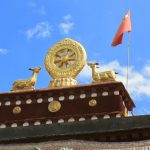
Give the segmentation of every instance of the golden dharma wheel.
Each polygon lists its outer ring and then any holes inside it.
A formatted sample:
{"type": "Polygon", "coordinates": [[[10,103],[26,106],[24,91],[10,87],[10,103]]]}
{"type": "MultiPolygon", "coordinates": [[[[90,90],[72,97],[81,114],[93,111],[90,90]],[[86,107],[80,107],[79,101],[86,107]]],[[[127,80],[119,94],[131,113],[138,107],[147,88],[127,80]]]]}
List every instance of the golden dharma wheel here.
{"type": "Polygon", "coordinates": [[[75,79],[86,63],[86,58],[87,58],[85,50],[83,46],[79,43],[71,39],[67,38],[63,40],[54,45],[47,53],[45,60],[45,65],[46,69],[53,79],[64,78],[71,78],[75,79]]]}

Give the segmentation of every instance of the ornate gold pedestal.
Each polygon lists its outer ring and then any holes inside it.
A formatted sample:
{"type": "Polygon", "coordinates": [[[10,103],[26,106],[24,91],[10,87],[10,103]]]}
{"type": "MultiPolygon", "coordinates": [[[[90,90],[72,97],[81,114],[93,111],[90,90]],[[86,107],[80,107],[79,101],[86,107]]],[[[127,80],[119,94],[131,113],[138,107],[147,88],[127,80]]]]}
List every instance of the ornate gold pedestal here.
{"type": "Polygon", "coordinates": [[[58,79],[54,79],[51,81],[50,82],[49,86],[54,87],[62,87],[75,85],[79,84],[76,82],[78,81],[72,78],[56,78],[58,79]]]}

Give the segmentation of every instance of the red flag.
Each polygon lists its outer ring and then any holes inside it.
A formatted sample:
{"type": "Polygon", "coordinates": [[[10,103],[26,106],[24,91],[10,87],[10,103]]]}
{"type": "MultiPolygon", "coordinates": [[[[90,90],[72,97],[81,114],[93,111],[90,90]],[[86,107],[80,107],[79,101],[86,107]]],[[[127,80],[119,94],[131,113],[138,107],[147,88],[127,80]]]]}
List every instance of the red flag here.
{"type": "Polygon", "coordinates": [[[112,45],[113,46],[117,46],[117,45],[122,43],[123,36],[125,32],[131,32],[131,22],[130,15],[130,11],[128,11],[126,15],[125,14],[124,18],[121,23],[113,40],[112,45]]]}

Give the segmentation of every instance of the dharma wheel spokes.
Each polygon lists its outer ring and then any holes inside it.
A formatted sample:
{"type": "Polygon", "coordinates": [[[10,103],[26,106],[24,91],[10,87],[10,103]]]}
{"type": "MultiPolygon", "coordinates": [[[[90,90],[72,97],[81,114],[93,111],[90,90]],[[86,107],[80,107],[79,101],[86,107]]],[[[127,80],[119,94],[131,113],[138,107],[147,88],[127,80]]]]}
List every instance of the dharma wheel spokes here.
{"type": "Polygon", "coordinates": [[[71,65],[73,65],[75,63],[76,59],[76,55],[74,51],[70,49],[63,49],[61,50],[56,52],[54,60],[55,65],[59,68],[62,69],[66,69],[71,67],[71,65]]]}

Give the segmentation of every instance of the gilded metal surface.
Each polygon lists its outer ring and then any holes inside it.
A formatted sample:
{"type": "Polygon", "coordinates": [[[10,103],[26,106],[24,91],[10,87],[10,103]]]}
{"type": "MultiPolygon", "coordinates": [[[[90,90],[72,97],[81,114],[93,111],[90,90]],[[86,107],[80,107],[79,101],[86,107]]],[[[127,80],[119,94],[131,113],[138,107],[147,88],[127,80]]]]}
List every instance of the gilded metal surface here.
{"type": "Polygon", "coordinates": [[[53,79],[50,83],[50,86],[65,86],[76,85],[77,83],[76,79],[75,79],[86,63],[86,58],[87,58],[85,50],[83,46],[79,43],[71,39],[67,38],[63,40],[54,45],[47,53],[45,60],[45,65],[46,69],[53,79]]]}
{"type": "Polygon", "coordinates": [[[57,78],[59,79],[55,79],[51,80],[49,86],[54,87],[63,87],[68,86],[75,85],[79,84],[77,82],[77,80],[70,78],[57,78]]]}
{"type": "Polygon", "coordinates": [[[125,109],[123,113],[123,116],[128,117],[128,111],[126,107],[125,108],[125,109]]]}
{"type": "Polygon", "coordinates": [[[89,106],[93,107],[97,105],[97,101],[94,99],[93,99],[89,101],[89,106]]]}
{"type": "Polygon", "coordinates": [[[15,107],[14,107],[12,112],[14,113],[12,114],[17,114],[21,113],[21,107],[17,106],[15,107]]]}
{"type": "Polygon", "coordinates": [[[88,64],[92,70],[92,76],[93,82],[105,82],[112,81],[116,81],[116,73],[113,71],[98,72],[97,73],[96,68],[99,68],[98,63],[89,62],[88,64]]]}
{"type": "Polygon", "coordinates": [[[13,83],[13,87],[11,91],[21,90],[30,89],[34,89],[34,85],[35,85],[37,79],[37,75],[38,73],[41,69],[40,65],[39,67],[33,68],[29,68],[29,71],[30,69],[33,73],[32,72],[32,77],[28,79],[24,80],[17,80],[13,83]]]}
{"type": "Polygon", "coordinates": [[[60,102],[55,100],[55,101],[50,102],[48,106],[48,110],[51,112],[56,112],[60,110],[61,108],[61,103],[60,102]]]}

